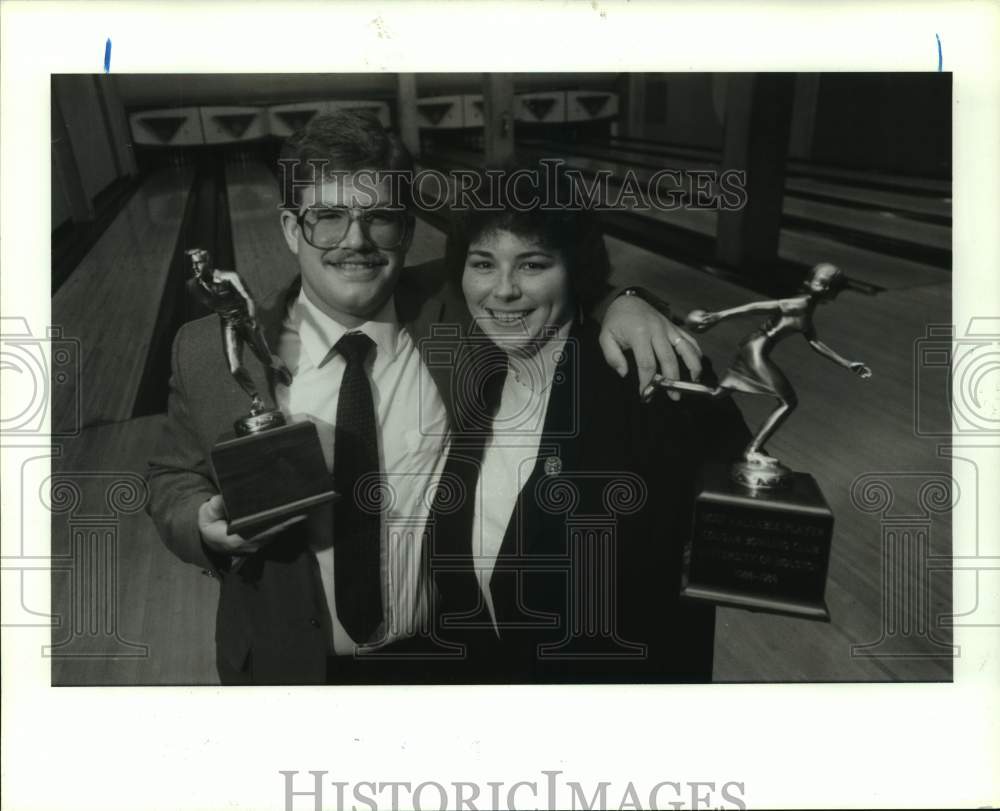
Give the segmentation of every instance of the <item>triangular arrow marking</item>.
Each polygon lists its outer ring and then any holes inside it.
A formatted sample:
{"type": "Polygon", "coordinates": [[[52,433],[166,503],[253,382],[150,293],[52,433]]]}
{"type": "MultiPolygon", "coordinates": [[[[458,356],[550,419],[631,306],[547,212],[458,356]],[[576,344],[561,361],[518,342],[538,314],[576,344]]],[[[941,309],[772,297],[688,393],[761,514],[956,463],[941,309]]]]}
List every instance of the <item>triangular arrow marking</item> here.
{"type": "Polygon", "coordinates": [[[317,114],[318,110],[313,109],[311,110],[295,110],[281,111],[276,113],[277,117],[287,126],[292,130],[296,131],[304,127],[317,114]]]}
{"type": "Polygon", "coordinates": [[[174,137],[181,127],[187,121],[187,116],[163,116],[165,117],[147,118],[141,119],[141,123],[162,143],[169,143],[174,137]]]}
{"type": "Polygon", "coordinates": [[[234,138],[241,138],[245,133],[256,116],[256,113],[240,113],[236,114],[225,114],[215,115],[214,117],[225,131],[234,138]]]}
{"type": "Polygon", "coordinates": [[[438,125],[448,111],[454,106],[453,102],[446,102],[442,103],[431,103],[418,105],[420,111],[431,124],[435,126],[438,125]]]}
{"type": "Polygon", "coordinates": [[[552,109],[556,103],[556,99],[546,98],[532,98],[522,100],[524,107],[533,115],[536,120],[542,120],[552,109]]]}
{"type": "Polygon", "coordinates": [[[604,108],[607,104],[610,97],[606,95],[592,95],[590,96],[578,96],[577,99],[591,117],[596,117],[604,108]]]}

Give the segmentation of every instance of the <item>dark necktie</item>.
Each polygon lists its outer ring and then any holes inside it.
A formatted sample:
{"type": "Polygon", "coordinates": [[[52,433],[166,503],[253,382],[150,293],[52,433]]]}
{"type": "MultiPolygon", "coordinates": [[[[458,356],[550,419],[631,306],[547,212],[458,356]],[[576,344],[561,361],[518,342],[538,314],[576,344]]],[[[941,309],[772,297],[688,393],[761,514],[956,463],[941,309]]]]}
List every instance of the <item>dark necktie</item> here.
{"type": "Polygon", "coordinates": [[[376,418],[371,386],[364,367],[365,359],[374,345],[373,340],[363,333],[347,333],[337,343],[334,348],[344,357],[346,364],[340,389],[335,428],[333,473],[334,487],[341,497],[335,506],[333,531],[336,605],[338,619],[354,641],[360,644],[370,640],[383,618],[380,566],[380,508],[360,496],[358,491],[381,492],[381,488],[371,486],[371,482],[362,482],[361,489],[356,486],[364,476],[377,476],[379,469],[376,418]]]}

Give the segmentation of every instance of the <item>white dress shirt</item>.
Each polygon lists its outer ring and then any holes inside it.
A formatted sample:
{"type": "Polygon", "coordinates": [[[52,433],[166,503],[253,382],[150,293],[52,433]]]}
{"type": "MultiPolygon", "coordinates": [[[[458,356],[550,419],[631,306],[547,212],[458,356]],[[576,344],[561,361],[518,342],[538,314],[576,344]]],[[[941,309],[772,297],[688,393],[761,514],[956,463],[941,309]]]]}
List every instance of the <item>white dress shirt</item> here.
{"type": "MultiPolygon", "coordinates": [[[[374,319],[349,330],[315,306],[303,290],[291,306],[284,322],[278,352],[293,375],[291,387],[277,386],[276,401],[287,417],[310,419],[316,426],[328,469],[332,471],[336,416],[345,359],[332,348],[346,332],[359,331],[371,337],[376,346],[367,359],[366,370],[371,381],[377,420],[380,467],[388,488],[383,490],[381,557],[383,626],[375,636],[378,646],[413,635],[427,618],[429,585],[421,568],[421,552],[433,489],[443,470],[447,432],[447,416],[443,401],[411,335],[399,325],[391,297],[374,319]]],[[[337,617],[335,593],[332,507],[311,512],[307,520],[311,545],[318,563],[331,621],[333,654],[348,655],[367,640],[352,640],[337,617]]]]}
{"type": "Polygon", "coordinates": [[[490,583],[498,554],[511,519],[518,495],[536,466],[554,373],[571,327],[569,322],[535,354],[527,357],[512,354],[508,356],[509,367],[491,437],[485,444],[475,503],[472,533],[472,554],[478,581],[496,629],[496,618],[490,590],[490,583]]]}

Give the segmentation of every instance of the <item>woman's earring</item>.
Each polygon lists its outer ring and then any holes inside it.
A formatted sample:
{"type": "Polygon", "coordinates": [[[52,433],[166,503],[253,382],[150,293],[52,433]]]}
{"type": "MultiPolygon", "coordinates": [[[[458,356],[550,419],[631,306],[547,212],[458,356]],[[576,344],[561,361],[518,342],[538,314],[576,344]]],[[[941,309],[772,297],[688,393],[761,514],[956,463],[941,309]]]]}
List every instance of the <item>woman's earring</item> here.
{"type": "Polygon", "coordinates": [[[577,318],[577,323],[581,325],[584,323],[584,314],[583,310],[582,305],[578,304],[577,311],[578,309],[577,318]]]}

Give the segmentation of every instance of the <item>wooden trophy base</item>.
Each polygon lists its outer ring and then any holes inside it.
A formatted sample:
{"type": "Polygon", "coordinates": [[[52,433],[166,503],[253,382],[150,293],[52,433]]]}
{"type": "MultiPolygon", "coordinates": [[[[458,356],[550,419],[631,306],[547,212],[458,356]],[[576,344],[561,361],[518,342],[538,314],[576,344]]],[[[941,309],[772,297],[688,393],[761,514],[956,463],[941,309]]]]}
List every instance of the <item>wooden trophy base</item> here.
{"type": "Polygon", "coordinates": [[[833,528],[833,515],[812,475],[793,471],[785,487],[779,490],[755,490],[733,482],[728,467],[708,465],[703,472],[701,493],[696,498],[692,534],[685,549],[681,596],[722,605],[825,621],[831,620],[824,596],[833,528]]]}
{"type": "Polygon", "coordinates": [[[331,476],[326,466],[315,425],[307,420],[283,425],[242,436],[225,434],[212,449],[212,460],[229,519],[228,532],[248,538],[280,522],[334,500],[337,496],[333,489],[331,476]]]}

